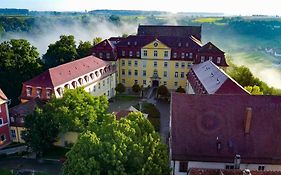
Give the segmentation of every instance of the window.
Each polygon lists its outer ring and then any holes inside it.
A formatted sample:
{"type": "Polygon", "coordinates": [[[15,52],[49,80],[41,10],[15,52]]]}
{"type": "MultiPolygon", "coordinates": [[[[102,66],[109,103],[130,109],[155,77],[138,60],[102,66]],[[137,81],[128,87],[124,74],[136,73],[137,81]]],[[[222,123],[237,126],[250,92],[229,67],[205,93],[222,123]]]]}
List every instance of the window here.
{"type": "Polygon", "coordinates": [[[101,51],[99,54],[99,58],[103,58],[103,53],[101,51]]]}
{"type": "Polygon", "coordinates": [[[184,45],[187,47],[190,45],[187,43],[184,45]]]}
{"type": "Polygon", "coordinates": [[[185,63],[183,63],[185,62],[181,63],[181,68],[184,68],[185,67],[185,63]]]}
{"type": "Polygon", "coordinates": [[[181,78],[184,78],[184,72],[181,72],[181,78]]]}
{"type": "Polygon", "coordinates": [[[143,80],[143,85],[146,85],[146,80],[143,80]]]}
{"type": "Polygon", "coordinates": [[[140,57],[140,52],[138,50],[136,53],[136,57],[140,57]]]}
{"type": "Polygon", "coordinates": [[[123,49],[122,52],[122,56],[124,57],[126,53],[123,49]]]}
{"type": "Polygon", "coordinates": [[[158,54],[157,50],[154,50],[154,57],[157,57],[158,55],[158,54]]]}
{"type": "Polygon", "coordinates": [[[110,57],[110,53],[106,53],[106,58],[109,59],[110,57]]]}
{"type": "Polygon", "coordinates": [[[193,58],[193,53],[189,53],[189,58],[193,58]]]}
{"type": "Polygon", "coordinates": [[[217,63],[221,63],[221,57],[217,57],[217,63]]]}
{"type": "Polygon", "coordinates": [[[157,61],[154,61],[154,67],[157,67],[157,61]]]}
{"type": "Polygon", "coordinates": [[[41,97],[42,93],[42,89],[41,88],[37,88],[36,91],[36,95],[37,97],[41,97]]]}
{"type": "Polygon", "coordinates": [[[177,68],[179,67],[179,63],[177,61],[175,64],[176,69],[177,68]]]}
{"type": "Polygon", "coordinates": [[[125,79],[122,79],[122,83],[125,84],[125,79]]]}
{"type": "Polygon", "coordinates": [[[85,82],[88,82],[89,81],[89,77],[88,76],[84,76],[85,82]]]}
{"type": "Polygon", "coordinates": [[[138,76],[138,70],[134,70],[134,75],[137,76],[138,76]]]}
{"type": "Polygon", "coordinates": [[[181,58],[185,58],[185,53],[182,52],[181,54],[181,58]]]}
{"type": "Polygon", "coordinates": [[[134,80],[134,84],[138,84],[138,80],[134,80]]]}
{"type": "Polygon", "coordinates": [[[211,56],[209,56],[209,60],[212,61],[213,59],[213,57],[211,56]]]}
{"type": "Polygon", "coordinates": [[[96,90],[96,86],[94,86],[93,89],[94,93],[96,90]]]}
{"type": "Polygon", "coordinates": [[[14,129],[11,129],[11,134],[12,138],[16,139],[14,138],[16,138],[16,133],[14,129]]]}
{"type": "Polygon", "coordinates": [[[258,165],[258,171],[264,171],[265,170],[265,166],[264,165],[260,165],[259,167],[258,165]]]}
{"type": "Polygon", "coordinates": [[[102,84],[103,82],[103,86],[105,86],[105,80],[103,80],[102,84]]]}
{"type": "Polygon", "coordinates": [[[128,60],[128,66],[131,66],[131,60],[128,60]]]}
{"type": "Polygon", "coordinates": [[[81,86],[83,83],[83,79],[81,78],[79,78],[78,81],[81,86]]]}
{"type": "Polygon", "coordinates": [[[164,57],[168,57],[168,51],[164,51],[164,57]]]}
{"type": "Polygon", "coordinates": [[[122,60],[122,66],[125,66],[125,60],[122,60]]]}
{"type": "Polygon", "coordinates": [[[178,75],[178,72],[175,72],[175,76],[177,79],[178,75]]]}
{"type": "Polygon", "coordinates": [[[188,63],[187,67],[190,68],[191,68],[192,64],[193,63],[188,63]]]}
{"type": "Polygon", "coordinates": [[[176,86],[178,86],[178,82],[174,82],[174,86],[178,87],[176,86]]]}
{"type": "Polygon", "coordinates": [[[26,90],[26,92],[27,96],[31,96],[32,92],[32,88],[30,87],[29,86],[26,90]]]}
{"type": "Polygon", "coordinates": [[[164,62],[164,67],[168,67],[168,62],[164,62]]]}
{"type": "Polygon", "coordinates": [[[144,50],[143,52],[143,56],[145,56],[146,58],[147,54],[147,50],[144,50]]]}
{"type": "Polygon", "coordinates": [[[3,142],[6,141],[6,137],[3,133],[3,135],[1,135],[0,140],[1,141],[3,142]]]}
{"type": "Polygon", "coordinates": [[[188,166],[187,162],[180,162],[179,165],[179,172],[187,172],[187,164],[188,166]]]}
{"type": "Polygon", "coordinates": [[[125,69],[122,69],[122,75],[125,75],[125,69]]]}
{"type": "Polygon", "coordinates": [[[167,83],[165,80],[163,83],[166,87],[167,83]]]}
{"type": "Polygon", "coordinates": [[[167,77],[167,71],[164,71],[164,75],[162,76],[167,77]]]}
{"type": "Polygon", "coordinates": [[[128,73],[128,75],[131,76],[131,70],[129,68],[128,73]]]}
{"type": "Polygon", "coordinates": [[[138,61],[136,61],[138,60],[134,61],[134,66],[137,67],[138,65],[138,61]]]}
{"type": "Polygon", "coordinates": [[[100,89],[100,85],[101,86],[99,81],[98,85],[98,89],[100,89]]]}
{"type": "Polygon", "coordinates": [[[205,60],[205,56],[201,56],[201,62],[202,64],[205,60]]]}
{"type": "Polygon", "coordinates": [[[145,68],[146,66],[146,61],[142,61],[142,67],[145,68]]]}
{"type": "Polygon", "coordinates": [[[143,70],[143,71],[142,75],[145,76],[146,76],[146,70],[143,70]]]}
{"type": "Polygon", "coordinates": [[[0,125],[3,125],[4,123],[3,118],[0,118],[0,125]]]}
{"type": "Polygon", "coordinates": [[[190,53],[185,53],[186,58],[188,58],[189,54],[190,53]]]}
{"type": "Polygon", "coordinates": [[[234,165],[225,165],[225,169],[234,169],[234,165]]]}
{"type": "Polygon", "coordinates": [[[10,117],[10,119],[12,123],[15,122],[15,118],[14,117],[10,117]]]}
{"type": "Polygon", "coordinates": [[[48,98],[48,100],[51,96],[51,91],[52,90],[48,89],[46,91],[46,98],[48,98]]]}
{"type": "MultiPolygon", "coordinates": [[[[63,91],[62,88],[57,88],[57,90],[56,90],[59,95],[61,96],[63,91]]],[[[74,81],[73,83],[75,83],[74,81]]]]}
{"type": "Polygon", "coordinates": [[[137,44],[136,40],[134,43],[135,47],[137,44]]]}
{"type": "Polygon", "coordinates": [[[182,42],[178,43],[178,47],[181,47],[181,43],[182,42]]]}
{"type": "Polygon", "coordinates": [[[128,45],[130,45],[130,42],[128,40],[128,45]]]}
{"type": "Polygon", "coordinates": [[[173,58],[177,58],[177,53],[175,51],[173,54],[173,58]]]}
{"type": "Polygon", "coordinates": [[[133,52],[131,51],[129,51],[129,56],[132,57],[133,56],[133,52]]]}

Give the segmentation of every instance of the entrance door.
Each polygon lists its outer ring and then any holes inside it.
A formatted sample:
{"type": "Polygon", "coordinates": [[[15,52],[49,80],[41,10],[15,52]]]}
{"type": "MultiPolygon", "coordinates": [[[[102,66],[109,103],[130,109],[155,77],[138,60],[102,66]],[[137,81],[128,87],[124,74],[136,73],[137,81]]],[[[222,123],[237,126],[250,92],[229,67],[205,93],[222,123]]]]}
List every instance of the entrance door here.
{"type": "Polygon", "coordinates": [[[159,85],[159,81],[157,80],[153,80],[152,83],[153,88],[154,87],[158,87],[159,85]]]}

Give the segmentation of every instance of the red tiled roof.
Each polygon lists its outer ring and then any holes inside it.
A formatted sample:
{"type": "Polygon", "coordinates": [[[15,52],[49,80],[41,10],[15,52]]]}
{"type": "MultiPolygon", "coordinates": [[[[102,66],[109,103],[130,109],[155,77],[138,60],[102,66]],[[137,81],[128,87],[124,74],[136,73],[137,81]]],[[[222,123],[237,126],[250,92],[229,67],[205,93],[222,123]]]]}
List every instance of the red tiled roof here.
{"type": "Polygon", "coordinates": [[[281,113],[281,96],[263,96],[241,95],[192,95],[173,93],[171,103],[171,137],[172,159],[177,160],[211,161],[232,162],[236,154],[241,155],[241,163],[246,163],[281,164],[281,113]],[[249,134],[245,134],[244,125],[246,108],[252,108],[252,116],[249,134]],[[219,143],[220,148],[217,147],[219,143]]]}
{"type": "Polygon", "coordinates": [[[8,100],[8,99],[2,90],[0,88],[0,98],[3,100],[8,100]]]}
{"type": "Polygon", "coordinates": [[[203,46],[203,47],[198,50],[199,53],[210,53],[219,54],[217,53],[222,54],[223,54],[225,53],[213,44],[214,43],[209,42],[208,43],[203,46]]]}
{"type": "Polygon", "coordinates": [[[86,74],[99,68],[109,65],[110,63],[93,56],[89,56],[84,58],[83,58],[64,64],[51,68],[39,75],[28,81],[24,82],[25,85],[36,86],[44,87],[48,87],[52,88],[62,84],[78,77],[86,74]]]}

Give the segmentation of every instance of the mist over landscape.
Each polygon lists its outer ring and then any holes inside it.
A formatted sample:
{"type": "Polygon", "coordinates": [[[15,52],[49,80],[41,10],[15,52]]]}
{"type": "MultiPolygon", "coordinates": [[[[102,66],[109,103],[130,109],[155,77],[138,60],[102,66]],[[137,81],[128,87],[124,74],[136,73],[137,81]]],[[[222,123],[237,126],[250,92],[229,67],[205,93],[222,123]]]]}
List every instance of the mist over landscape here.
{"type": "Polygon", "coordinates": [[[124,34],[135,34],[139,24],[186,25],[202,25],[202,36],[203,44],[209,41],[213,42],[217,46],[224,51],[234,64],[247,66],[256,76],[270,85],[277,88],[281,88],[281,58],[279,54],[281,54],[281,23],[279,17],[215,17],[195,16],[183,14],[159,13],[152,14],[138,13],[127,14],[110,12],[111,13],[64,15],[47,15],[26,17],[26,19],[31,21],[26,30],[22,31],[18,28],[4,31],[1,36],[0,41],[8,40],[14,38],[21,38],[26,39],[37,48],[41,56],[46,52],[48,45],[58,40],[60,35],[74,35],[77,46],[80,41],[91,41],[96,37],[100,37],[104,39],[117,36],[121,36],[124,34]]]}

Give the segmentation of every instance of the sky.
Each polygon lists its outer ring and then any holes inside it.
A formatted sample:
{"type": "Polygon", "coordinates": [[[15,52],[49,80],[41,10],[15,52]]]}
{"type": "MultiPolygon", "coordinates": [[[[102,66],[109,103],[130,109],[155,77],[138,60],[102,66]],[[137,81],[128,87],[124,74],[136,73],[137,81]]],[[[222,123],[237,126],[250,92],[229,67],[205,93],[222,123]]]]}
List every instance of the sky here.
{"type": "Polygon", "coordinates": [[[152,10],[174,12],[216,12],[223,13],[229,15],[250,15],[254,14],[269,15],[281,15],[281,9],[280,0],[0,0],[0,8],[26,8],[30,10],[47,11],[80,11],[101,9],[130,10],[152,10]]]}

